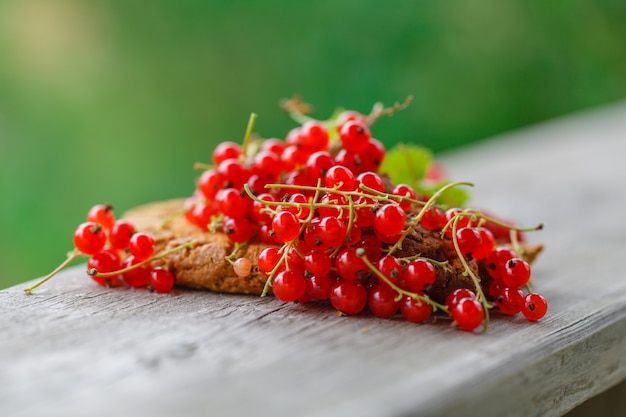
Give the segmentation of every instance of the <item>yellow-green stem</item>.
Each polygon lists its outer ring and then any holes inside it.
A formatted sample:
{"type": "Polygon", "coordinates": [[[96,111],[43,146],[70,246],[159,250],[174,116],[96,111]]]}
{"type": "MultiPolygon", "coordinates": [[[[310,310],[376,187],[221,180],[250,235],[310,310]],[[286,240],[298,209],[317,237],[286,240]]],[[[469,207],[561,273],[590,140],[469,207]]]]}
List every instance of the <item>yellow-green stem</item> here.
{"type": "Polygon", "coordinates": [[[82,256],[84,255],[76,249],[75,249],[68,254],[66,259],[61,264],[45,277],[41,280],[35,284],[23,290],[25,294],[29,295],[32,294],[32,291],[41,285],[46,282],[66,267],[72,262],[82,256]]]}

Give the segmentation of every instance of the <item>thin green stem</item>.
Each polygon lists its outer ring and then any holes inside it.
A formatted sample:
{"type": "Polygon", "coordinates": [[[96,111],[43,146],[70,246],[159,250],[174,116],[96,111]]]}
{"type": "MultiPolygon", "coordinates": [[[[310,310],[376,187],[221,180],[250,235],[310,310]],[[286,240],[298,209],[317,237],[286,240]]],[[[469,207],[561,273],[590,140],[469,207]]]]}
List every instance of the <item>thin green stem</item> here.
{"type": "Polygon", "coordinates": [[[32,291],[50,279],[66,267],[72,262],[77,259],[84,255],[76,249],[75,249],[69,253],[66,258],[61,264],[45,277],[41,280],[35,284],[23,290],[25,294],[29,295],[32,294],[32,291]]]}
{"type": "Polygon", "coordinates": [[[153,261],[161,259],[175,252],[185,248],[192,248],[198,243],[195,241],[191,241],[186,243],[167,250],[146,260],[122,269],[116,271],[108,272],[99,272],[94,268],[88,270],[88,274],[93,277],[110,277],[114,276],[128,272],[145,265],[153,261]]]}
{"type": "Polygon", "coordinates": [[[258,117],[256,113],[251,113],[243,141],[241,155],[241,157],[244,161],[247,156],[247,151],[249,144],[251,135],[257,118],[258,117]]]}

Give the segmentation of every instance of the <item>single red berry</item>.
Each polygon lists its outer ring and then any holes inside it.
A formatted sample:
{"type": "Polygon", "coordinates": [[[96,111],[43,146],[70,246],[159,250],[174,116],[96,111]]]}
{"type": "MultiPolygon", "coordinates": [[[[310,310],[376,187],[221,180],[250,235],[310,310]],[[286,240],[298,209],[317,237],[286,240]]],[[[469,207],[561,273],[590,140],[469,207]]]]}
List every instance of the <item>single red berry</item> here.
{"type": "Polygon", "coordinates": [[[357,174],[361,172],[370,171],[377,172],[385,157],[385,147],[381,142],[373,138],[371,138],[364,149],[357,152],[354,156],[355,161],[360,161],[357,170],[357,174]]]}
{"type": "Polygon", "coordinates": [[[510,315],[514,315],[520,312],[524,304],[524,295],[522,291],[516,288],[505,287],[501,290],[499,296],[494,300],[499,309],[505,314],[510,315]]]}
{"type": "MultiPolygon", "coordinates": [[[[149,284],[150,280],[150,274],[151,270],[149,266],[144,265],[136,267],[121,274],[121,277],[129,286],[137,288],[140,287],[144,287],[149,284]]],[[[123,264],[123,268],[126,269],[138,264],[139,262],[131,255],[125,259],[123,264]]]]}
{"type": "Polygon", "coordinates": [[[308,198],[304,194],[300,193],[295,193],[290,196],[288,202],[296,205],[292,206],[288,205],[282,206],[281,210],[290,212],[294,214],[299,219],[305,219],[309,217],[310,213],[310,208],[308,198]]]}
{"type": "Polygon", "coordinates": [[[341,128],[339,134],[342,145],[347,150],[353,152],[361,151],[365,149],[371,137],[371,135],[368,125],[360,121],[355,120],[344,123],[341,128]]]}
{"type": "Polygon", "coordinates": [[[155,292],[162,293],[169,293],[173,287],[174,283],[174,277],[172,273],[168,270],[164,268],[160,267],[156,267],[151,270],[150,276],[150,285],[155,292]]]}
{"type": "Polygon", "coordinates": [[[251,169],[252,173],[257,175],[261,178],[268,181],[275,181],[280,176],[282,169],[282,164],[279,156],[272,152],[260,150],[254,157],[251,169]]]}
{"type": "Polygon", "coordinates": [[[281,155],[284,150],[286,146],[285,142],[279,139],[275,138],[272,138],[264,140],[261,146],[261,150],[265,151],[269,151],[279,156],[281,155]]]}
{"type": "Polygon", "coordinates": [[[307,160],[306,165],[306,171],[308,176],[316,181],[319,177],[319,179],[323,179],[329,169],[336,164],[334,159],[330,153],[326,151],[317,151],[310,155],[307,160]]]}
{"type": "Polygon", "coordinates": [[[391,281],[395,283],[399,280],[403,269],[401,264],[397,257],[391,256],[383,256],[377,263],[377,269],[387,278],[391,281]]]}
{"type": "Polygon", "coordinates": [[[259,269],[267,275],[275,268],[281,257],[281,253],[280,253],[278,248],[274,247],[266,247],[259,253],[257,262],[258,262],[259,269]]]}
{"type": "Polygon", "coordinates": [[[415,323],[421,323],[428,319],[432,315],[433,309],[431,305],[425,302],[408,296],[404,296],[400,303],[400,309],[403,316],[409,321],[415,323]]]}
{"type": "Polygon", "coordinates": [[[357,249],[353,247],[343,249],[337,254],[334,260],[335,262],[335,268],[338,274],[345,280],[356,280],[365,276],[369,270],[367,266],[357,254],[357,249]]]}
{"type": "Polygon", "coordinates": [[[530,278],[531,270],[529,264],[525,261],[519,258],[512,258],[506,262],[504,270],[502,274],[502,280],[508,287],[519,288],[527,284],[530,278]]]}
{"type": "Polygon", "coordinates": [[[330,271],[332,266],[332,262],[330,256],[325,252],[314,250],[305,255],[304,260],[305,275],[311,275],[318,276],[322,277],[327,275],[330,271]]]}
{"type": "Polygon", "coordinates": [[[330,216],[321,217],[319,224],[317,226],[318,235],[322,242],[331,247],[339,246],[345,240],[347,229],[347,225],[337,218],[330,216]]]}
{"type": "Polygon", "coordinates": [[[355,223],[362,227],[368,227],[373,225],[375,217],[375,212],[374,208],[375,202],[373,199],[363,196],[358,196],[354,201],[356,218],[355,223]],[[361,205],[365,206],[359,207],[361,205]]]}
{"type": "Polygon", "coordinates": [[[108,232],[112,227],[115,221],[115,217],[113,211],[113,207],[107,204],[105,205],[96,205],[91,208],[88,213],[87,217],[87,221],[100,224],[108,232]]]}
{"type": "Polygon", "coordinates": [[[489,294],[493,299],[497,299],[505,288],[507,288],[504,283],[500,280],[493,280],[489,286],[488,292],[489,294]]]}
{"type": "Polygon", "coordinates": [[[106,241],[106,235],[104,230],[99,223],[89,222],[85,222],[78,226],[74,233],[74,244],[77,250],[86,255],[93,255],[99,252],[104,248],[106,241]]]}
{"type": "Polygon", "coordinates": [[[130,240],[132,236],[135,232],[135,228],[130,222],[123,220],[116,221],[111,229],[109,236],[109,242],[112,248],[119,250],[125,250],[129,245],[130,240]]]}
{"type": "Polygon", "coordinates": [[[239,144],[232,142],[226,141],[218,144],[215,149],[213,153],[213,161],[215,165],[221,164],[224,160],[229,159],[236,159],[240,157],[241,153],[241,148],[239,144]]]}
{"type": "Polygon", "coordinates": [[[421,219],[420,223],[425,229],[433,231],[442,229],[445,225],[447,221],[445,214],[441,210],[436,207],[431,207],[425,211],[423,216],[421,219]]]}
{"type": "Polygon", "coordinates": [[[330,274],[322,276],[313,275],[306,280],[307,287],[306,292],[312,300],[326,300],[330,297],[330,293],[332,288],[335,283],[334,279],[332,279],[330,274]]]}
{"type": "Polygon", "coordinates": [[[349,280],[341,279],[333,285],[330,294],[330,301],[333,307],[345,314],[352,315],[357,314],[363,310],[367,302],[367,291],[361,282],[357,280],[349,280]]]}
{"type": "Polygon", "coordinates": [[[275,215],[272,220],[272,226],[276,239],[282,243],[291,242],[299,236],[300,228],[300,223],[293,213],[282,211],[275,215]]]}
{"type": "Polygon", "coordinates": [[[220,175],[213,169],[209,169],[204,171],[201,175],[198,180],[198,188],[202,194],[206,199],[211,200],[216,196],[217,192],[221,189],[223,185],[223,181],[220,175]]]}
{"type": "MultiPolygon", "coordinates": [[[[91,256],[88,262],[87,267],[88,271],[94,269],[100,273],[108,273],[117,271],[121,269],[122,265],[121,259],[115,250],[105,249],[91,256]]],[[[110,277],[92,276],[93,279],[99,284],[105,286],[109,286],[116,283],[119,279],[119,275],[115,275],[110,277]]]]}
{"type": "Polygon", "coordinates": [[[522,306],[522,313],[527,319],[531,321],[535,321],[539,320],[544,317],[546,313],[548,308],[548,304],[546,299],[541,295],[537,293],[531,293],[526,296],[524,302],[522,306]]]}
{"type": "Polygon", "coordinates": [[[239,243],[245,242],[251,239],[257,229],[257,227],[245,217],[238,217],[234,218],[230,217],[225,217],[223,221],[223,230],[224,232],[232,242],[239,243]]]}
{"type": "Polygon", "coordinates": [[[301,146],[312,151],[323,150],[328,149],[329,139],[329,135],[327,129],[321,122],[315,121],[307,121],[301,126],[300,135],[299,137],[301,146]]]}
{"type": "Polygon", "coordinates": [[[477,300],[470,298],[464,298],[457,303],[452,310],[451,314],[453,319],[463,331],[472,331],[478,327],[483,322],[484,316],[484,310],[482,305],[477,300]]]}
{"type": "MultiPolygon", "coordinates": [[[[366,171],[368,172],[363,172],[357,176],[357,182],[359,185],[363,185],[369,188],[377,191],[383,193],[385,187],[383,181],[379,175],[370,171],[366,171]]],[[[369,194],[376,194],[366,190],[363,190],[364,193],[369,194]]]]}
{"type": "Polygon", "coordinates": [[[472,254],[472,258],[479,260],[483,260],[494,250],[495,244],[494,235],[487,229],[482,227],[478,230],[480,235],[480,244],[473,250],[472,254]]]}
{"type": "Polygon", "coordinates": [[[149,259],[154,253],[154,239],[149,235],[145,233],[140,232],[134,234],[131,238],[129,244],[129,248],[131,253],[135,258],[139,262],[149,259]]]}
{"type": "Polygon", "coordinates": [[[345,206],[348,204],[346,198],[342,195],[334,193],[328,193],[323,195],[319,202],[322,206],[318,207],[318,212],[320,217],[327,217],[348,218],[349,211],[348,208],[327,206],[328,205],[345,206]]]}
{"type": "Polygon", "coordinates": [[[399,302],[395,300],[398,296],[398,293],[386,284],[383,283],[379,283],[369,292],[367,304],[370,310],[376,317],[387,318],[394,316],[397,312],[399,308],[399,302]]]}
{"type": "Polygon", "coordinates": [[[435,283],[437,277],[435,268],[431,262],[423,259],[417,259],[409,261],[402,271],[402,276],[408,288],[414,291],[421,291],[427,289],[435,283]]]}
{"type": "Polygon", "coordinates": [[[477,298],[474,292],[466,288],[459,288],[449,293],[446,299],[445,303],[449,310],[452,310],[456,304],[460,301],[465,298],[469,298],[473,299],[477,298]]]}
{"type": "Polygon", "coordinates": [[[329,188],[337,187],[339,190],[346,191],[353,191],[356,186],[356,182],[353,173],[347,168],[341,165],[335,165],[328,169],[324,178],[325,186],[329,188]]]}
{"type": "MultiPolygon", "coordinates": [[[[401,197],[403,197],[414,200],[417,198],[415,190],[410,186],[406,184],[399,184],[393,188],[392,194],[401,197]]],[[[399,202],[400,207],[406,212],[410,211],[413,205],[414,204],[409,201],[404,200],[399,202]]]]}
{"type": "Polygon", "coordinates": [[[364,235],[355,247],[360,248],[364,248],[366,256],[369,261],[373,263],[378,261],[382,255],[382,242],[373,235],[364,235]]]}
{"type": "Polygon", "coordinates": [[[275,296],[280,300],[286,302],[295,301],[304,295],[306,290],[306,280],[303,274],[292,270],[285,270],[287,271],[282,271],[275,275],[272,281],[272,290],[275,296]]]}
{"type": "Polygon", "coordinates": [[[231,158],[221,161],[217,167],[217,172],[224,182],[226,188],[233,187],[231,188],[241,189],[248,180],[251,174],[248,168],[238,159],[234,158],[231,158]]]}
{"type": "Polygon", "coordinates": [[[402,209],[397,204],[385,204],[375,213],[374,226],[375,231],[382,235],[389,236],[393,236],[399,234],[404,228],[406,220],[406,215],[402,209]]]}
{"type": "MultiPolygon", "coordinates": [[[[269,214],[263,211],[266,207],[274,207],[271,205],[267,205],[259,202],[255,200],[252,204],[251,214],[251,218],[257,223],[267,223],[271,222],[271,218],[269,214]]],[[[263,201],[272,202],[276,202],[277,200],[273,195],[266,193],[261,194],[256,197],[263,201]]]]}
{"type": "Polygon", "coordinates": [[[457,242],[460,250],[463,255],[468,256],[472,256],[473,252],[480,246],[481,242],[481,236],[477,229],[472,227],[464,227],[457,230],[456,235],[457,242]]]}
{"type": "Polygon", "coordinates": [[[240,217],[246,215],[251,207],[252,201],[244,192],[233,188],[227,188],[219,191],[216,196],[216,201],[218,202],[220,210],[225,216],[232,217],[240,217]]]}

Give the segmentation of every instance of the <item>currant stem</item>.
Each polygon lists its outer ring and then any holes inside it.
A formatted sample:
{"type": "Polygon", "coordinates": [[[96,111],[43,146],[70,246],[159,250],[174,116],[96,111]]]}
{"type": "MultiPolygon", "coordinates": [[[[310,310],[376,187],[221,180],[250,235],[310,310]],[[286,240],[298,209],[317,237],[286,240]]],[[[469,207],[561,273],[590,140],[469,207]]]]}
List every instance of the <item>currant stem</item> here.
{"type": "Polygon", "coordinates": [[[203,170],[213,169],[214,167],[213,165],[205,163],[197,162],[195,162],[193,168],[195,170],[203,170]]]}
{"type": "Polygon", "coordinates": [[[69,264],[83,255],[81,252],[75,249],[68,254],[66,259],[61,264],[45,277],[34,285],[23,290],[25,294],[30,295],[32,294],[32,291],[50,279],[59,272],[69,265],[69,264]]]}
{"type": "Polygon", "coordinates": [[[434,301],[428,297],[415,293],[404,290],[396,285],[390,280],[369,261],[365,254],[359,256],[363,261],[374,274],[381,280],[391,287],[395,291],[398,293],[398,297],[404,296],[408,296],[417,300],[420,302],[424,302],[431,305],[435,310],[440,310],[448,314],[449,314],[448,307],[434,301]]]}
{"type": "Polygon", "coordinates": [[[192,248],[198,243],[195,241],[191,241],[186,243],[167,250],[148,259],[138,263],[122,269],[115,271],[103,273],[99,272],[94,268],[88,270],[88,274],[93,277],[110,277],[125,273],[133,270],[149,263],[153,261],[161,259],[175,252],[185,248],[192,248]]]}
{"type": "Polygon", "coordinates": [[[257,118],[257,114],[251,112],[250,116],[245,134],[241,150],[242,159],[246,160],[245,159],[247,156],[247,151],[250,140],[251,135],[257,118]]]}
{"type": "Polygon", "coordinates": [[[248,243],[246,242],[240,243],[235,241],[232,252],[229,255],[225,257],[226,261],[230,263],[233,266],[235,262],[232,259],[237,257],[238,252],[243,249],[247,247],[248,243]]]}
{"type": "Polygon", "coordinates": [[[285,249],[282,254],[279,260],[268,276],[261,294],[261,297],[265,297],[268,291],[271,286],[271,282],[273,278],[282,264],[285,263],[288,256],[290,244],[287,244],[282,247],[282,249],[285,249]]]}

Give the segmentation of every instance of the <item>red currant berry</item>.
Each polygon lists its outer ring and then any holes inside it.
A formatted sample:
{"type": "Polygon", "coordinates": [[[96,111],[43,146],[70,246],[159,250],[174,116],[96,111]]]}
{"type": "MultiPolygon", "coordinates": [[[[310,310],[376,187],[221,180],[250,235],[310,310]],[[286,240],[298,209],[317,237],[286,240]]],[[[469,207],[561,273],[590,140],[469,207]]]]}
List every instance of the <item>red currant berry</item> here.
{"type": "Polygon", "coordinates": [[[306,292],[312,300],[327,300],[330,296],[331,289],[335,283],[334,279],[332,279],[330,273],[324,276],[320,276],[314,275],[307,279],[306,283],[307,287],[306,292]]]}
{"type": "Polygon", "coordinates": [[[262,179],[270,181],[275,181],[281,173],[282,169],[282,164],[280,158],[275,153],[268,151],[259,151],[254,157],[252,168],[252,172],[257,175],[262,179]]]}
{"type": "Polygon", "coordinates": [[[320,251],[316,251],[314,250],[305,255],[304,260],[304,267],[307,273],[304,274],[318,276],[322,277],[327,275],[330,271],[332,266],[332,262],[329,255],[327,253],[320,251]]]}
{"type": "Polygon", "coordinates": [[[356,184],[355,180],[354,175],[349,169],[340,165],[336,165],[329,168],[324,179],[326,187],[331,188],[336,187],[340,190],[345,191],[351,191],[355,189],[356,184]]]}
{"type": "Polygon", "coordinates": [[[425,302],[408,296],[404,296],[400,303],[400,309],[403,316],[409,321],[415,323],[421,323],[428,319],[432,315],[433,309],[431,305],[425,302]]]}
{"type": "Polygon", "coordinates": [[[355,210],[356,217],[355,222],[357,224],[361,227],[368,227],[373,225],[375,217],[375,212],[373,208],[375,204],[374,200],[363,196],[359,196],[354,202],[355,206],[366,205],[362,207],[356,207],[355,210]]]}
{"type": "Polygon", "coordinates": [[[299,236],[300,228],[300,223],[293,213],[282,211],[275,215],[272,220],[272,227],[276,238],[279,242],[284,243],[292,241],[299,236]]]}
{"type": "Polygon", "coordinates": [[[364,150],[367,146],[371,136],[369,128],[365,123],[355,120],[346,122],[341,128],[339,134],[342,145],[347,151],[355,152],[364,150]]]}
{"type": "Polygon", "coordinates": [[[281,258],[281,255],[278,248],[272,247],[265,248],[259,253],[257,262],[260,270],[268,276],[276,266],[281,258]]]}
{"type": "Polygon", "coordinates": [[[217,166],[217,172],[223,180],[226,188],[231,188],[241,189],[248,180],[250,176],[250,170],[238,159],[231,158],[223,161],[217,166]]]}
{"type": "Polygon", "coordinates": [[[364,249],[368,260],[373,263],[378,261],[382,255],[382,242],[373,235],[364,235],[361,240],[357,243],[356,247],[364,249]]]}
{"type": "Polygon", "coordinates": [[[245,278],[251,274],[252,268],[252,263],[249,258],[243,257],[235,260],[233,264],[233,270],[237,276],[245,278]]]}
{"type": "Polygon", "coordinates": [[[123,220],[116,221],[111,229],[109,236],[109,242],[112,248],[119,250],[124,250],[128,248],[131,237],[135,233],[135,229],[133,225],[127,221],[123,220]]]}
{"type": "Polygon", "coordinates": [[[398,293],[386,284],[379,283],[369,292],[367,304],[370,310],[376,317],[387,318],[394,316],[397,312],[399,308],[399,302],[395,300],[398,296],[398,293]]]}
{"type": "Polygon", "coordinates": [[[470,298],[464,298],[457,303],[453,308],[451,314],[453,319],[463,331],[472,331],[478,327],[483,322],[484,316],[484,310],[482,305],[477,300],[470,298]]]}
{"type": "Polygon", "coordinates": [[[364,150],[358,152],[354,157],[356,161],[360,161],[357,169],[358,173],[368,171],[378,172],[378,170],[384,159],[385,155],[385,146],[379,141],[371,138],[364,150]]]}
{"type": "Polygon", "coordinates": [[[530,278],[531,271],[528,263],[520,258],[513,258],[506,262],[504,270],[502,274],[502,280],[508,287],[519,288],[527,284],[530,278]]]}
{"type": "MultiPolygon", "coordinates": [[[[251,218],[257,223],[267,223],[271,222],[271,218],[269,214],[263,211],[268,206],[255,200],[252,204],[251,214],[251,218]]],[[[264,193],[257,196],[257,198],[263,201],[272,202],[276,202],[277,200],[272,194],[264,193]]],[[[271,205],[268,207],[272,207],[271,205]]]]}
{"type": "Polygon", "coordinates": [[[238,217],[234,218],[230,217],[225,217],[223,223],[223,230],[224,232],[232,242],[238,243],[242,243],[247,241],[251,239],[255,232],[257,227],[245,217],[238,217]]]}
{"type": "Polygon", "coordinates": [[[474,292],[466,288],[459,288],[448,294],[445,303],[449,310],[452,310],[456,304],[460,301],[465,298],[469,298],[473,299],[477,298],[474,292]]]}
{"type": "Polygon", "coordinates": [[[396,204],[386,204],[377,210],[374,221],[374,228],[377,233],[387,236],[393,236],[399,234],[404,228],[406,220],[406,215],[402,209],[396,204]]]}
{"type": "Polygon", "coordinates": [[[399,280],[402,272],[402,265],[397,257],[391,256],[383,256],[377,263],[377,269],[387,278],[391,281],[395,283],[399,280]]]}
{"type": "Polygon", "coordinates": [[[548,308],[548,304],[546,299],[541,295],[537,293],[529,293],[525,298],[524,303],[522,307],[522,313],[527,319],[531,321],[535,321],[539,320],[544,317],[546,313],[548,308]]]}
{"type": "Polygon", "coordinates": [[[131,238],[129,244],[129,248],[131,253],[135,258],[139,262],[149,259],[154,253],[154,245],[155,243],[153,238],[147,234],[139,232],[141,233],[135,233],[131,238]]]}
{"type": "Polygon", "coordinates": [[[481,236],[477,229],[472,227],[464,227],[457,230],[456,235],[457,242],[461,253],[466,256],[472,256],[473,252],[480,246],[481,242],[481,236]]]}
{"type": "Polygon", "coordinates": [[[310,155],[307,160],[306,165],[306,171],[309,177],[317,181],[318,178],[323,179],[329,169],[336,164],[334,159],[331,154],[326,151],[319,151],[310,155]]]}
{"type": "Polygon", "coordinates": [[[318,235],[322,242],[331,247],[339,246],[345,239],[347,226],[340,220],[335,217],[327,216],[321,218],[319,224],[317,225],[318,235]]]}
{"type": "Polygon", "coordinates": [[[236,159],[240,157],[241,153],[241,147],[237,143],[231,142],[225,141],[227,142],[222,142],[217,145],[213,153],[213,161],[215,165],[221,164],[224,160],[229,159],[236,159]]]}
{"type": "MultiPolygon", "coordinates": [[[[88,271],[94,269],[100,273],[108,273],[120,270],[122,266],[121,259],[115,250],[107,249],[99,252],[91,256],[88,262],[87,267],[88,271]]],[[[109,277],[93,276],[91,277],[99,284],[105,286],[109,286],[116,283],[119,279],[119,275],[109,277]]]]}
{"type": "MultiPolygon", "coordinates": [[[[415,190],[410,186],[406,184],[399,184],[393,189],[392,194],[401,197],[403,197],[414,200],[417,198],[415,190]]],[[[399,202],[400,207],[406,212],[410,211],[413,205],[414,204],[409,201],[404,200],[399,202]]]]}
{"type": "Polygon", "coordinates": [[[198,180],[198,188],[202,194],[206,199],[211,200],[215,197],[217,193],[222,187],[223,181],[219,174],[213,169],[209,169],[202,173],[198,180]]]}
{"type": "Polygon", "coordinates": [[[330,296],[330,301],[333,307],[345,314],[352,315],[357,314],[363,310],[367,302],[367,291],[363,285],[358,280],[346,280],[342,279],[335,283],[331,289],[330,296]]]}
{"type": "Polygon", "coordinates": [[[444,213],[439,209],[435,207],[431,207],[425,211],[423,216],[421,219],[420,223],[425,229],[433,231],[442,229],[445,225],[447,221],[444,213]]]}
{"type": "Polygon", "coordinates": [[[251,199],[244,193],[234,188],[227,188],[219,191],[216,196],[216,200],[219,205],[220,211],[226,216],[234,218],[244,216],[251,207],[252,203],[251,199]]]}
{"type": "Polygon", "coordinates": [[[303,147],[314,151],[321,150],[325,150],[328,148],[329,136],[327,129],[321,122],[315,121],[307,121],[302,126],[300,132],[300,143],[303,147]]]}
{"type": "Polygon", "coordinates": [[[285,142],[279,139],[275,138],[272,138],[264,140],[261,146],[261,150],[265,151],[269,151],[279,156],[281,155],[284,150],[286,146],[285,142]]]}
{"type": "Polygon", "coordinates": [[[273,279],[272,284],[272,290],[275,296],[280,300],[286,302],[295,301],[304,295],[306,290],[306,280],[303,274],[292,270],[287,270],[278,273],[273,279]]]}
{"type": "Polygon", "coordinates": [[[115,217],[113,211],[113,206],[106,204],[108,205],[96,205],[91,208],[88,213],[87,217],[87,221],[100,224],[108,232],[112,227],[115,221],[115,217]]]}
{"type": "MultiPolygon", "coordinates": [[[[362,173],[358,175],[357,180],[358,184],[361,184],[371,189],[375,190],[379,192],[384,192],[384,183],[379,175],[371,171],[367,171],[362,173]]],[[[374,193],[366,190],[362,191],[367,194],[374,194],[374,193]]]]}
{"type": "Polygon", "coordinates": [[[173,287],[174,283],[174,277],[172,273],[168,270],[161,267],[153,268],[150,274],[150,285],[155,292],[162,293],[169,293],[173,287]]]}
{"type": "Polygon", "coordinates": [[[476,247],[472,253],[472,258],[479,260],[485,259],[493,250],[495,246],[495,242],[493,234],[486,228],[483,227],[479,229],[480,237],[480,244],[476,247]]]}
{"type": "Polygon", "coordinates": [[[416,259],[409,262],[402,271],[402,276],[408,288],[414,291],[421,291],[427,289],[432,285],[433,285],[437,277],[435,268],[431,262],[423,259],[416,259]]]}
{"type": "Polygon", "coordinates": [[[93,255],[99,252],[104,248],[106,241],[106,235],[102,227],[99,223],[89,222],[85,222],[78,226],[74,233],[74,244],[77,250],[86,255],[93,255]]]}
{"type": "Polygon", "coordinates": [[[524,295],[522,291],[516,288],[506,287],[501,290],[499,295],[495,300],[495,302],[498,307],[504,314],[511,315],[515,315],[521,311],[524,303],[524,295]]]}
{"type": "Polygon", "coordinates": [[[343,249],[335,256],[335,267],[339,275],[345,280],[356,280],[366,275],[369,270],[367,266],[357,254],[357,249],[353,247],[343,249]]]}
{"type": "MultiPolygon", "coordinates": [[[[151,269],[147,266],[139,266],[125,272],[121,274],[122,279],[130,286],[136,288],[140,287],[144,287],[149,284],[150,280],[150,275],[151,269]]],[[[132,255],[127,257],[123,264],[123,268],[126,269],[131,267],[139,263],[132,255]]]]}

